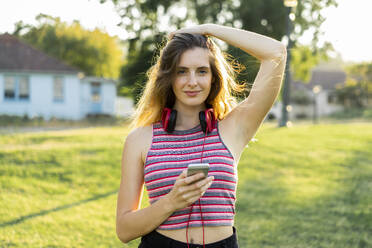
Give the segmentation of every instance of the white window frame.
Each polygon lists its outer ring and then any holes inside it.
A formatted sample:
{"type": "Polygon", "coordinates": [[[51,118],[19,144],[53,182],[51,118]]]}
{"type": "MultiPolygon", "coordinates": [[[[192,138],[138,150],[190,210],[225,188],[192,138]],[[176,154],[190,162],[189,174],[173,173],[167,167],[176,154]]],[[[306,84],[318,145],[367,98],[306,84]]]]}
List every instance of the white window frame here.
{"type": "Polygon", "coordinates": [[[65,86],[64,77],[60,76],[55,76],[53,79],[53,101],[56,102],[64,102],[65,98],[65,86]],[[56,91],[58,90],[59,92],[56,91]],[[57,93],[59,94],[56,94],[57,93]]]}
{"type": "Polygon", "coordinates": [[[29,76],[25,75],[4,75],[4,91],[3,93],[4,101],[29,101],[31,93],[29,76]],[[8,97],[6,94],[7,88],[6,90],[7,80],[9,78],[13,79],[13,97],[8,97]],[[21,90],[25,91],[23,95],[20,94],[22,94],[21,90]],[[25,86],[21,88],[23,82],[25,86]]]}

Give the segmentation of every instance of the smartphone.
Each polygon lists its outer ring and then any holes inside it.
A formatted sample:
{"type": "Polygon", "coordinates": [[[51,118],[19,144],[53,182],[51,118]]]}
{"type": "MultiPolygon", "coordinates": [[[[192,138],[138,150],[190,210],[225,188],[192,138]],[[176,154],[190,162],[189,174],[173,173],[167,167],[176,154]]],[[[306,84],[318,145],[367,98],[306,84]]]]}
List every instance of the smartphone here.
{"type": "Polygon", "coordinates": [[[200,172],[204,173],[205,177],[209,176],[208,175],[209,167],[209,163],[197,163],[195,164],[189,164],[187,170],[187,176],[190,176],[196,174],[200,172]]]}

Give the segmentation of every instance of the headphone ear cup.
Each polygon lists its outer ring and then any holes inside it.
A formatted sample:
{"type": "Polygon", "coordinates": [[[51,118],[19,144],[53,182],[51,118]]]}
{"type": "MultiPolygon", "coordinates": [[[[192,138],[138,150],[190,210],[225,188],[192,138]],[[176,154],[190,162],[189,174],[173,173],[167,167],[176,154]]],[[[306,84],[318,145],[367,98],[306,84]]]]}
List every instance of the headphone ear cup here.
{"type": "Polygon", "coordinates": [[[206,116],[204,111],[200,111],[199,114],[199,118],[201,127],[203,132],[206,133],[207,133],[207,123],[206,116]]]}
{"type": "Polygon", "coordinates": [[[165,131],[167,131],[169,123],[170,113],[171,115],[171,109],[169,108],[164,108],[162,115],[162,124],[165,131]]]}
{"type": "Polygon", "coordinates": [[[176,110],[172,110],[169,117],[168,126],[166,131],[169,133],[172,133],[174,131],[176,123],[177,116],[177,112],[176,110]]]}
{"type": "Polygon", "coordinates": [[[210,109],[205,110],[203,113],[205,117],[206,128],[206,132],[212,132],[214,128],[215,120],[213,108],[208,108],[210,109]]]}

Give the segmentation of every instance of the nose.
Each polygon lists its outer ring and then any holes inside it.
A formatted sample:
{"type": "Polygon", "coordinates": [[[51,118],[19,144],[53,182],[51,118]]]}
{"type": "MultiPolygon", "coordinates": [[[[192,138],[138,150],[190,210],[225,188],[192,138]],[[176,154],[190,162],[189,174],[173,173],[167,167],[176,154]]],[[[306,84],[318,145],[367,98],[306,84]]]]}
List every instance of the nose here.
{"type": "Polygon", "coordinates": [[[195,73],[190,73],[189,79],[188,81],[188,85],[192,87],[195,87],[197,84],[197,79],[195,73]]]}

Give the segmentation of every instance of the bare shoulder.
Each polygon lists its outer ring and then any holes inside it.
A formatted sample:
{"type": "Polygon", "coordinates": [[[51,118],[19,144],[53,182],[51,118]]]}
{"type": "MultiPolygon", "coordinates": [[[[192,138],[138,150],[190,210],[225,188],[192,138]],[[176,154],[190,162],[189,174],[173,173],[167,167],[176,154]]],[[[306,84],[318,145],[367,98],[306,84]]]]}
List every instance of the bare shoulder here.
{"type": "Polygon", "coordinates": [[[150,125],[148,126],[146,126],[138,127],[134,129],[128,134],[127,139],[128,140],[131,142],[140,142],[145,138],[148,136],[150,136],[150,140],[152,136],[152,126],[150,125]]]}
{"type": "Polygon", "coordinates": [[[150,125],[148,126],[138,127],[132,130],[128,135],[126,139],[126,146],[132,147],[131,148],[131,150],[135,150],[136,153],[140,153],[143,163],[144,163],[146,159],[147,151],[150,149],[152,140],[152,126],[150,125]]]}

